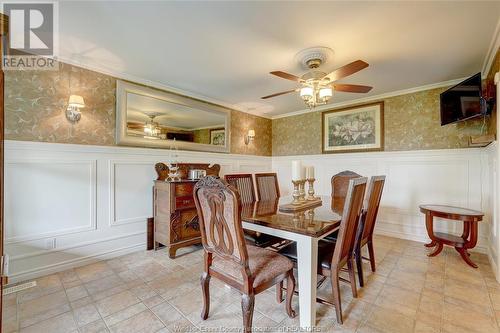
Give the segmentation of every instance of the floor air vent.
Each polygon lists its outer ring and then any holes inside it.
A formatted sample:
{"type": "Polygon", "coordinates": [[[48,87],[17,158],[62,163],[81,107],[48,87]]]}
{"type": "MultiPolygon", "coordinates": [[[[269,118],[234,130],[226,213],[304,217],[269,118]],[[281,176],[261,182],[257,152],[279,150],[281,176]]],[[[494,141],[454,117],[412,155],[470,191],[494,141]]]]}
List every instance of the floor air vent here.
{"type": "Polygon", "coordinates": [[[34,287],[36,287],[37,284],[36,281],[33,281],[29,282],[20,284],[10,287],[4,289],[3,291],[3,295],[7,295],[34,287]]]}

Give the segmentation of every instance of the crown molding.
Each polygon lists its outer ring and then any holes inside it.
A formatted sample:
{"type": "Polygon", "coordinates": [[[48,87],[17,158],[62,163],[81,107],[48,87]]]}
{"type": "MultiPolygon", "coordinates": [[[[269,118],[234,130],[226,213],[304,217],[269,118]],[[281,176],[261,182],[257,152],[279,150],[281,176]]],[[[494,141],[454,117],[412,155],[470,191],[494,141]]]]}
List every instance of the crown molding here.
{"type": "Polygon", "coordinates": [[[319,112],[358,104],[376,101],[388,98],[412,93],[455,85],[461,82],[467,78],[467,77],[457,79],[430,84],[412,88],[401,90],[391,92],[348,101],[336,103],[328,104],[318,107],[312,110],[306,109],[279,115],[275,115],[270,119],[277,119],[309,113],[314,112],[319,112]]]}
{"type": "Polygon", "coordinates": [[[111,76],[117,79],[125,80],[144,85],[149,87],[166,91],[215,104],[224,107],[241,112],[268,119],[278,119],[302,114],[306,113],[317,112],[363,103],[370,102],[383,99],[432,89],[455,85],[466,79],[467,77],[436,83],[386,93],[352,100],[343,102],[328,104],[315,108],[314,110],[304,109],[274,116],[270,115],[261,114],[236,107],[237,106],[206,96],[190,92],[154,81],[145,79],[129,74],[110,70],[104,67],[93,65],[88,65],[75,60],[60,56],[57,60],[63,63],[79,67],[111,76]]]}
{"type": "Polygon", "coordinates": [[[271,117],[247,110],[217,99],[212,98],[201,94],[198,94],[160,83],[155,81],[149,80],[133,75],[127,73],[114,71],[107,68],[96,65],[88,65],[78,61],[65,57],[58,57],[56,60],[63,63],[83,68],[92,71],[111,76],[117,79],[128,81],[161,90],[192,98],[214,104],[233,110],[253,115],[264,118],[271,119],[271,117]]]}
{"type": "Polygon", "coordinates": [[[488,51],[484,60],[482,68],[482,79],[486,78],[492,65],[494,59],[498,50],[499,50],[500,46],[500,19],[499,19],[496,26],[492,39],[489,46],[488,51]]]}

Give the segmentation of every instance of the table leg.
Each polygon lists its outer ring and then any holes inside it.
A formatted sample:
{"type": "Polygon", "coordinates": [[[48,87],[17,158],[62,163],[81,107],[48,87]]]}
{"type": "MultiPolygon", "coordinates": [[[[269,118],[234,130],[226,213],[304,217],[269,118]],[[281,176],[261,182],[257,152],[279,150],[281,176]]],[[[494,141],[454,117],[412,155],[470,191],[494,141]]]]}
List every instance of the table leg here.
{"type": "Polygon", "coordinates": [[[299,290],[299,312],[300,326],[301,328],[310,329],[316,325],[316,313],[317,263],[318,239],[305,236],[297,241],[298,280],[299,290]]]}
{"type": "Polygon", "coordinates": [[[437,243],[433,233],[433,217],[430,213],[426,213],[426,228],[428,235],[431,240],[431,242],[424,245],[427,247],[434,247],[437,243]]]}
{"type": "Polygon", "coordinates": [[[466,248],[463,248],[455,247],[456,251],[460,254],[463,260],[469,265],[474,268],[478,268],[478,267],[470,258],[466,248]]]}
{"type": "Polygon", "coordinates": [[[478,225],[476,221],[469,221],[464,223],[464,236],[467,230],[467,237],[463,238],[465,242],[464,241],[463,247],[455,247],[456,251],[460,254],[463,260],[469,265],[474,268],[479,267],[470,259],[470,255],[467,250],[475,247],[477,243],[478,229],[478,225]]]}
{"type": "Polygon", "coordinates": [[[443,243],[441,242],[437,242],[437,248],[432,253],[428,254],[428,257],[433,257],[438,255],[443,249],[443,243]]]}

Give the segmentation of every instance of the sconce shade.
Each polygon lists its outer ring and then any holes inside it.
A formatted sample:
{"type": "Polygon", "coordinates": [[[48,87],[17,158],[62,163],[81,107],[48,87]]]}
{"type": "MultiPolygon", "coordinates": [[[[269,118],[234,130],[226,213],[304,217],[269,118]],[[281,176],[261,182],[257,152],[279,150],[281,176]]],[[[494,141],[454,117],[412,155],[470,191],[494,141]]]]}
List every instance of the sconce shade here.
{"type": "Polygon", "coordinates": [[[69,99],[68,106],[72,107],[81,108],[85,107],[85,105],[83,97],[78,95],[70,95],[69,99]]]}
{"type": "Polygon", "coordinates": [[[248,131],[248,137],[253,138],[255,137],[255,131],[252,129],[248,131]]]}

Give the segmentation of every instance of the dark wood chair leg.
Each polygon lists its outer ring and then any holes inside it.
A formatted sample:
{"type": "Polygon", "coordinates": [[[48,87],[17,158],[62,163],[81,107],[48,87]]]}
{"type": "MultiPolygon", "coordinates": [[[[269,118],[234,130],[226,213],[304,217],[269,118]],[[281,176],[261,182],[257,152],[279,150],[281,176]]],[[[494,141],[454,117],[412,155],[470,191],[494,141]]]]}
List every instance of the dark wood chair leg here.
{"type": "MultiPolygon", "coordinates": [[[[286,311],[288,315],[291,318],[295,318],[296,314],[292,307],[292,299],[294,294],[295,288],[295,279],[293,274],[293,270],[290,270],[287,276],[286,299],[286,311]]],[[[280,286],[282,286],[282,282],[281,281],[280,286]]]]}
{"type": "Polygon", "coordinates": [[[354,265],[354,259],[352,258],[348,260],[347,264],[348,266],[349,278],[351,286],[352,294],[354,298],[357,298],[356,278],[355,276],[354,265]]]}
{"type": "Polygon", "coordinates": [[[203,307],[201,315],[202,320],[206,320],[208,317],[210,305],[210,300],[209,285],[211,276],[206,272],[203,272],[200,281],[201,279],[201,283],[203,298],[203,307]]]}
{"type": "Polygon", "coordinates": [[[332,270],[331,279],[332,289],[336,314],[337,320],[339,324],[343,324],[342,313],[341,303],[340,292],[338,271],[337,271],[335,267],[335,270],[332,270]]]}
{"type": "Polygon", "coordinates": [[[241,304],[242,308],[243,320],[244,333],[251,333],[252,331],[252,325],[254,306],[255,301],[255,297],[253,294],[247,295],[249,294],[243,294],[242,297],[241,304]]]}
{"type": "Polygon", "coordinates": [[[369,239],[367,243],[369,253],[371,269],[373,273],[374,272],[376,271],[375,261],[375,257],[373,243],[372,239],[369,239]]]}
{"type": "Polygon", "coordinates": [[[280,281],[279,284],[276,285],[276,299],[277,303],[281,303],[283,300],[283,281],[280,281]]]}
{"type": "Polygon", "coordinates": [[[358,249],[356,253],[355,254],[355,258],[358,274],[359,283],[360,287],[364,287],[364,280],[362,264],[362,260],[361,249],[358,249]]]}

